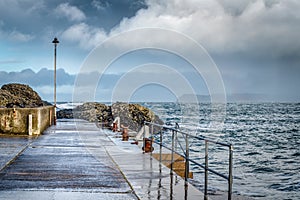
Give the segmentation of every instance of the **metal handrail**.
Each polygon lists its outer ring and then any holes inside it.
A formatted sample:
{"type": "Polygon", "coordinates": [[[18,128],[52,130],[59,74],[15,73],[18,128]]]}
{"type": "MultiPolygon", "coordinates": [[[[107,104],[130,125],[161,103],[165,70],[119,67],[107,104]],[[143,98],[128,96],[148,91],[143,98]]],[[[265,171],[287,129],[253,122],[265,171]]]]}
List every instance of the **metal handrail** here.
{"type": "Polygon", "coordinates": [[[233,176],[232,172],[233,164],[233,148],[232,144],[222,143],[224,142],[214,141],[213,139],[209,139],[202,136],[195,136],[179,130],[179,126],[176,122],[175,128],[154,123],[150,122],[145,122],[145,125],[151,125],[151,135],[153,135],[154,126],[159,127],[160,129],[160,142],[153,141],[160,146],[160,164],[162,160],[162,147],[166,148],[172,152],[171,157],[170,173],[173,174],[173,170],[174,154],[175,153],[181,156],[185,159],[185,185],[187,185],[189,172],[189,162],[190,162],[204,169],[205,173],[204,188],[204,199],[207,200],[208,198],[208,172],[211,172],[227,180],[228,184],[228,200],[231,200],[232,196],[232,192],[233,176]],[[212,143],[223,146],[228,147],[229,155],[229,166],[228,175],[225,175],[212,169],[208,168],[208,143],[212,143]],[[190,158],[189,153],[189,138],[194,138],[205,142],[205,165],[201,164],[190,158]],[[162,139],[162,130],[168,130],[172,131],[172,141],[171,148],[163,144],[162,139]],[[185,136],[185,151],[179,142],[180,148],[184,153],[177,152],[177,145],[178,141],[177,134],[179,133],[185,136]]]}

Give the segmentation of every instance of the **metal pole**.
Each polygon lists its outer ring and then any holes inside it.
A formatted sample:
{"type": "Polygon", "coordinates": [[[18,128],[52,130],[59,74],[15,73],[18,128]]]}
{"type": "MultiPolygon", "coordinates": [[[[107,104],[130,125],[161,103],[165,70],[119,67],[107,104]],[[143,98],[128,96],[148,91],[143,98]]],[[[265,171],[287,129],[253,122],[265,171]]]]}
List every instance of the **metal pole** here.
{"type": "Polygon", "coordinates": [[[228,200],[231,200],[232,194],[232,189],[233,179],[232,168],[233,162],[232,164],[233,160],[232,162],[233,156],[233,147],[234,146],[230,145],[229,150],[229,170],[228,185],[228,200]]]}
{"type": "Polygon", "coordinates": [[[54,45],[54,125],[56,125],[56,120],[57,119],[56,112],[56,51],[57,45],[59,42],[57,38],[56,39],[56,36],[52,42],[54,45]]]}
{"type": "Polygon", "coordinates": [[[143,130],[143,149],[144,147],[143,152],[145,152],[146,144],[145,136],[146,132],[145,134],[146,130],[146,123],[144,123],[143,130]]]}
{"type": "Polygon", "coordinates": [[[58,44],[54,43],[54,125],[56,125],[56,116],[57,118],[56,113],[56,49],[57,45],[58,44]]]}
{"type": "Polygon", "coordinates": [[[170,174],[173,175],[173,169],[174,155],[174,142],[175,136],[175,132],[173,129],[172,134],[172,149],[171,156],[171,160],[170,171],[171,169],[170,174]]]}
{"type": "MultiPolygon", "coordinates": [[[[177,135],[178,136],[176,133],[175,146],[175,151],[177,151],[178,141],[177,135]]],[[[176,122],[175,125],[175,129],[180,130],[179,124],[176,122]]]]}
{"type": "Polygon", "coordinates": [[[162,159],[162,130],[160,130],[160,158],[159,156],[160,165],[161,167],[162,159]]]}
{"type": "Polygon", "coordinates": [[[205,179],[204,194],[204,199],[207,200],[208,198],[208,142],[209,141],[205,140],[205,179]]]}
{"type": "Polygon", "coordinates": [[[152,160],[153,159],[152,154],[153,143],[153,139],[154,127],[152,126],[154,126],[152,123],[151,128],[151,135],[149,139],[151,140],[151,145],[150,149],[151,147],[150,152],[150,159],[152,160]]]}
{"type": "Polygon", "coordinates": [[[186,187],[188,185],[189,169],[189,145],[188,136],[187,134],[185,139],[186,141],[186,152],[185,167],[185,183],[186,187]]]}

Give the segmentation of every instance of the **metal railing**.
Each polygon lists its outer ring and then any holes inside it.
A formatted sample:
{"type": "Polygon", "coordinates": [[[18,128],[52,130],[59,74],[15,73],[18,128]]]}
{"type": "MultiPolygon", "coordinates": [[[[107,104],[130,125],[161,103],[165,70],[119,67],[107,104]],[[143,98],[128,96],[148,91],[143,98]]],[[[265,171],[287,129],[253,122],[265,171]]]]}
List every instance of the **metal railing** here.
{"type": "Polygon", "coordinates": [[[233,164],[233,145],[216,141],[206,138],[202,136],[195,136],[179,130],[179,126],[177,122],[174,128],[149,122],[145,122],[145,125],[148,125],[150,129],[150,136],[153,136],[154,131],[154,127],[160,128],[159,135],[160,139],[159,142],[153,141],[155,143],[159,145],[160,149],[159,161],[162,162],[162,147],[163,147],[171,151],[171,158],[170,173],[173,174],[174,153],[175,153],[181,156],[185,159],[185,185],[187,186],[189,174],[189,166],[190,162],[197,166],[198,166],[204,169],[204,199],[207,200],[208,198],[208,171],[226,180],[228,184],[228,200],[231,200],[232,196],[232,192],[233,176],[232,172],[233,164]],[[228,148],[229,156],[229,162],[228,175],[225,175],[208,167],[209,162],[208,161],[208,148],[210,142],[214,144],[223,146],[228,148]],[[198,162],[194,159],[190,158],[190,154],[189,139],[192,138],[200,141],[204,141],[205,145],[205,165],[198,162]],[[171,148],[163,143],[163,133],[167,130],[172,131],[171,140],[171,148]],[[178,134],[180,134],[184,137],[185,145],[185,149],[181,144],[178,139],[178,134]],[[179,146],[182,152],[178,152],[177,147],[179,146]]]}

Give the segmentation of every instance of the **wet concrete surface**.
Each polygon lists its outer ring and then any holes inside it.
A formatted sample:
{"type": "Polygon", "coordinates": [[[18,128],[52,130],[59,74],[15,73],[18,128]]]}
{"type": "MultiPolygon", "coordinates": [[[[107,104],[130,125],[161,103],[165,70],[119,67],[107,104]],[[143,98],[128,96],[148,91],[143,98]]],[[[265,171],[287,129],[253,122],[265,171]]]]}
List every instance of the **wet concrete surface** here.
{"type": "Polygon", "coordinates": [[[32,141],[27,141],[23,138],[1,138],[1,144],[5,144],[7,148],[1,148],[0,193],[0,199],[39,199],[42,195],[44,199],[81,199],[85,198],[98,199],[137,199],[127,181],[106,152],[103,146],[109,146],[114,144],[104,135],[101,136],[99,129],[94,124],[85,122],[75,123],[71,121],[58,122],[58,126],[53,126],[46,130],[44,134],[32,141]],[[95,149],[96,156],[91,153],[90,149],[95,149]]]}
{"type": "Polygon", "coordinates": [[[106,148],[112,158],[117,164],[124,175],[131,185],[133,189],[137,195],[140,199],[177,199],[203,199],[204,197],[203,193],[196,189],[195,187],[188,183],[188,187],[185,187],[185,183],[183,179],[179,176],[174,173],[170,176],[170,169],[163,165],[159,163],[156,159],[152,158],[150,153],[143,154],[140,147],[136,145],[131,145],[130,142],[121,142],[118,139],[110,138],[117,144],[116,147],[108,146],[106,148]]]}
{"type": "Polygon", "coordinates": [[[175,174],[170,175],[170,169],[161,164],[156,160],[151,158],[151,154],[142,152],[140,145],[132,145],[130,141],[126,142],[121,141],[119,133],[114,133],[110,131],[97,128],[95,124],[79,120],[62,120],[57,122],[57,126],[53,126],[46,130],[42,135],[35,139],[20,138],[0,137],[1,144],[0,153],[0,199],[6,199],[10,200],[15,199],[29,200],[34,199],[52,200],[61,199],[114,199],[114,200],[125,199],[204,199],[203,193],[190,184],[186,187],[183,179],[175,174]]]}
{"type": "Polygon", "coordinates": [[[16,155],[17,155],[26,149],[27,145],[29,145],[32,141],[32,139],[31,138],[23,137],[17,137],[13,136],[1,135],[0,138],[0,171],[14,159],[16,155]]]}

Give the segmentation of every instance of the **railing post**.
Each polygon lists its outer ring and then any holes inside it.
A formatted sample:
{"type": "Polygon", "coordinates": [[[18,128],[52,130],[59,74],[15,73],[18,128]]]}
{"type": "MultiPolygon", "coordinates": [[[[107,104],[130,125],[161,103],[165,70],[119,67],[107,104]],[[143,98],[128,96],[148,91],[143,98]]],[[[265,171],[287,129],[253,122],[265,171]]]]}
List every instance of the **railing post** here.
{"type": "Polygon", "coordinates": [[[174,142],[175,136],[175,132],[173,129],[172,134],[172,147],[171,156],[171,160],[170,171],[171,169],[170,174],[173,175],[173,169],[174,155],[174,142]]]}
{"type": "Polygon", "coordinates": [[[150,149],[151,147],[150,152],[150,159],[152,160],[153,159],[152,155],[153,141],[153,136],[154,130],[153,126],[154,126],[152,122],[151,124],[151,134],[150,132],[151,135],[149,139],[151,139],[151,145],[150,149]]]}
{"type": "MultiPolygon", "coordinates": [[[[143,144],[144,142],[145,134],[145,130],[146,122],[145,120],[144,125],[142,128],[143,128],[143,144]]],[[[145,145],[144,143],[143,145],[145,145]]]]}
{"type": "Polygon", "coordinates": [[[145,120],[144,125],[142,128],[143,128],[143,138],[142,136],[143,140],[143,153],[145,153],[145,149],[146,143],[145,138],[145,134],[146,128],[145,130],[146,122],[145,120]]]}
{"type": "MultiPolygon", "coordinates": [[[[175,151],[177,151],[178,141],[178,137],[177,139],[178,135],[179,134],[176,134],[175,145],[175,151]]],[[[179,124],[176,122],[175,123],[175,128],[176,130],[180,130],[179,124]]]]}
{"type": "Polygon", "coordinates": [[[232,192],[233,177],[232,170],[233,160],[232,162],[233,158],[233,147],[230,143],[229,150],[229,170],[228,185],[228,200],[231,200],[232,192]]]}
{"type": "Polygon", "coordinates": [[[205,140],[205,178],[204,193],[204,200],[207,200],[208,198],[208,142],[209,141],[205,140]]]}
{"type": "MultiPolygon", "coordinates": [[[[163,131],[161,130],[159,131],[160,135],[160,143],[154,142],[160,145],[160,155],[159,159],[160,163],[160,171],[161,173],[162,153],[162,147],[164,147],[171,151],[171,156],[170,171],[171,179],[173,179],[174,157],[174,153],[178,153],[177,152],[176,148],[178,140],[179,141],[179,146],[182,151],[178,154],[185,158],[185,189],[187,189],[189,176],[189,163],[190,161],[194,163],[203,168],[205,172],[204,177],[204,200],[208,200],[208,179],[209,171],[227,180],[228,182],[228,199],[231,200],[232,198],[233,174],[232,169],[233,171],[233,147],[231,144],[227,144],[220,142],[218,142],[202,137],[193,136],[187,133],[180,131],[177,124],[174,129],[169,127],[158,125],[159,124],[149,123],[145,122],[145,124],[151,125],[151,131],[150,133],[153,138],[154,126],[158,126],[172,131],[172,141],[172,145],[171,149],[168,147],[163,145],[163,131]],[[208,155],[209,157],[208,148],[209,142],[211,142],[223,146],[229,147],[229,167],[228,176],[209,168],[208,155]],[[189,157],[189,138],[196,138],[200,140],[205,141],[205,165],[196,162],[189,157]],[[181,140],[178,139],[178,133],[185,135],[185,140],[186,148],[185,150],[182,144],[181,145],[181,140]],[[182,153],[186,155],[182,155],[182,153]]],[[[145,128],[143,133],[145,138],[145,128]]],[[[171,193],[173,188],[171,184],[171,193]]],[[[185,197],[187,200],[187,195],[185,197]]]]}
{"type": "Polygon", "coordinates": [[[189,143],[188,138],[189,140],[187,133],[185,139],[186,146],[186,150],[185,154],[186,152],[185,167],[185,183],[186,187],[188,185],[189,169],[189,143]]]}
{"type": "Polygon", "coordinates": [[[151,123],[151,138],[153,136],[154,128],[154,124],[151,123]]]}
{"type": "Polygon", "coordinates": [[[161,173],[162,158],[162,130],[160,130],[160,150],[159,159],[160,173],[161,173]]]}

